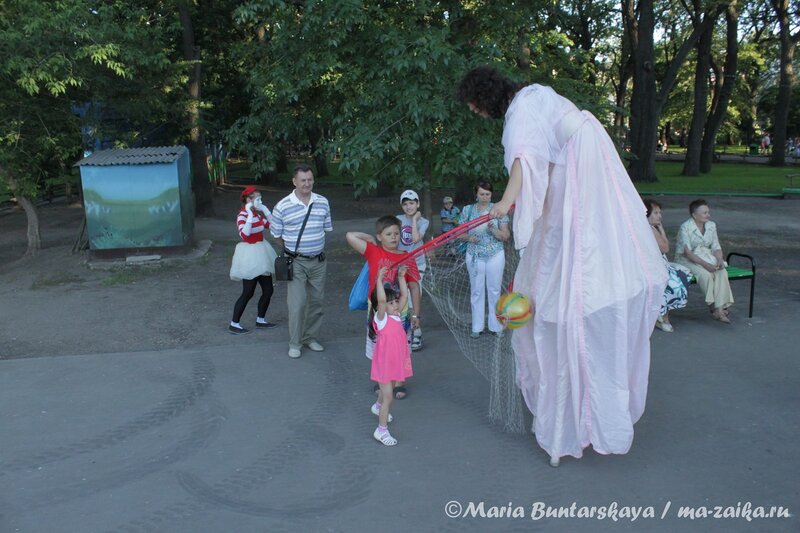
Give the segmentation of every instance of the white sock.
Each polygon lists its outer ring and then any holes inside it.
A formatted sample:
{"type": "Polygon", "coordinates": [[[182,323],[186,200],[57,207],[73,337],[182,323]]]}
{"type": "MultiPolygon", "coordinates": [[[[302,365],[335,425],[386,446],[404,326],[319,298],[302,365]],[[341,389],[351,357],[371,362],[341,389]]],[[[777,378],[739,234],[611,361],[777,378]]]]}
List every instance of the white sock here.
{"type": "Polygon", "coordinates": [[[231,321],[230,325],[236,328],[243,329],[239,322],[235,322],[231,321]]]}
{"type": "Polygon", "coordinates": [[[257,323],[261,323],[263,324],[267,323],[267,322],[266,318],[258,317],[257,318],[257,323]]]}

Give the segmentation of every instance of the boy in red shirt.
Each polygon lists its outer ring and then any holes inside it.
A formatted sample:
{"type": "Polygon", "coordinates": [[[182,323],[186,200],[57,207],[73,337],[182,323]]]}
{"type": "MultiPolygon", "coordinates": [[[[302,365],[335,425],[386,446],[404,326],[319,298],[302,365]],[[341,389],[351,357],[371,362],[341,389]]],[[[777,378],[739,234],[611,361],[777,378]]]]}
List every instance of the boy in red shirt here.
{"type": "MultiPolygon", "coordinates": [[[[347,241],[350,246],[365,257],[369,265],[369,295],[374,290],[380,267],[389,267],[383,278],[385,283],[389,283],[397,290],[397,277],[399,265],[391,268],[395,263],[408,253],[397,250],[400,240],[401,223],[396,216],[387,215],[379,218],[376,222],[376,237],[360,232],[347,232],[346,237],[347,241]]],[[[413,307],[419,308],[420,302],[419,272],[415,260],[410,260],[403,263],[407,268],[405,276],[413,307]]],[[[368,320],[366,346],[366,356],[371,359],[375,343],[375,336],[372,327],[372,321],[374,309],[368,308],[368,320]]],[[[400,312],[406,330],[412,326],[419,327],[408,320],[408,305],[400,312]]],[[[403,399],[406,395],[406,390],[403,384],[399,383],[394,390],[396,399],[403,399]]]]}

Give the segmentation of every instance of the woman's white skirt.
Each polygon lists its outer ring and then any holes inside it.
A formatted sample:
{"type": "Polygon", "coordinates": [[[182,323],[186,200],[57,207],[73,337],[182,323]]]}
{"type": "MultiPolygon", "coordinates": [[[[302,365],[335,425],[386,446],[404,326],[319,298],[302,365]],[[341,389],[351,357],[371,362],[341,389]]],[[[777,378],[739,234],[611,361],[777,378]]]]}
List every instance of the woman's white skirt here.
{"type": "Polygon", "coordinates": [[[261,241],[257,243],[252,243],[241,242],[237,244],[233,257],[230,272],[230,279],[236,281],[247,280],[254,279],[261,275],[271,275],[274,271],[274,262],[277,254],[267,241],[261,241]]]}

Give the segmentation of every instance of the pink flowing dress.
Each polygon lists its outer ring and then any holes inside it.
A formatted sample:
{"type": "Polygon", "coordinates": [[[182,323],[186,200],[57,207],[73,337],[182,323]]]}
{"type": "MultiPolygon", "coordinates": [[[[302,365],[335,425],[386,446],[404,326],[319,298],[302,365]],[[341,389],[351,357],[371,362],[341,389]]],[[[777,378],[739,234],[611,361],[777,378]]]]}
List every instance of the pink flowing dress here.
{"type": "Polygon", "coordinates": [[[517,383],[531,412],[535,415],[535,432],[538,444],[553,458],[569,455],[579,458],[589,444],[599,453],[627,453],[633,441],[633,425],[642,415],[645,407],[650,359],[649,338],[659,313],[667,272],[645,216],[645,208],[603,126],[588,112],[581,110],[548,87],[533,85],[518,91],[506,114],[503,141],[507,170],[519,158],[522,169],[522,189],[516,201],[513,223],[516,248],[524,249],[514,280],[514,289],[530,297],[535,309],[534,319],[513,333],[517,383]]]}

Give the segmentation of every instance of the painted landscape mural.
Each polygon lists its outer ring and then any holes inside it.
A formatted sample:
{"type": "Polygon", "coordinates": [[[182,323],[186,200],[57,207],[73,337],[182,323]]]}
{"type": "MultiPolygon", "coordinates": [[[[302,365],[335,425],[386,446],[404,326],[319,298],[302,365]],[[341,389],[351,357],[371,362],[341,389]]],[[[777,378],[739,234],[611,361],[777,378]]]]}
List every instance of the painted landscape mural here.
{"type": "Polygon", "coordinates": [[[91,248],[99,250],[109,249],[163,247],[185,245],[191,236],[191,225],[185,222],[191,218],[188,207],[183,206],[175,167],[171,165],[159,165],[169,172],[162,172],[152,167],[83,167],[83,185],[87,227],[91,248]],[[100,180],[92,170],[103,168],[105,173],[100,180]],[[108,176],[110,169],[114,175],[108,176]]]}

